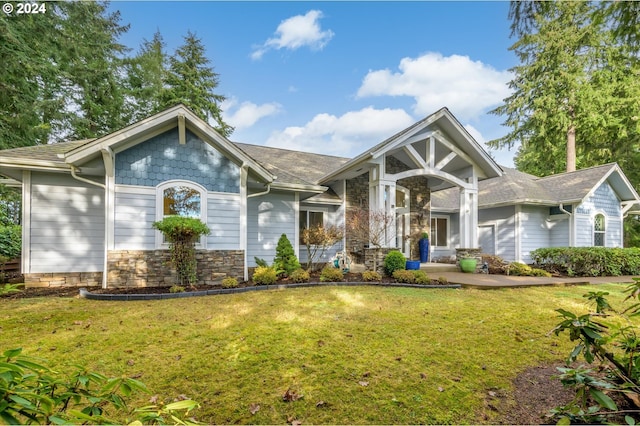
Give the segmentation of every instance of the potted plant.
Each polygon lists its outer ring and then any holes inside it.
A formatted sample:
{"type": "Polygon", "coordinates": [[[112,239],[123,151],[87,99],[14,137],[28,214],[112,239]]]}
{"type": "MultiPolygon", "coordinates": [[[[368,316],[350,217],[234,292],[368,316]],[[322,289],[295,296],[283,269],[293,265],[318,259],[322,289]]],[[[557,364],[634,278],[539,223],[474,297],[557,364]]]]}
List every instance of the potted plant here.
{"type": "Polygon", "coordinates": [[[475,258],[462,258],[459,262],[460,267],[462,272],[469,273],[473,273],[476,271],[477,263],[477,259],[475,258]]]}
{"type": "Polygon", "coordinates": [[[418,242],[420,258],[420,263],[424,263],[429,261],[429,236],[427,232],[422,232],[422,236],[418,242]]]}

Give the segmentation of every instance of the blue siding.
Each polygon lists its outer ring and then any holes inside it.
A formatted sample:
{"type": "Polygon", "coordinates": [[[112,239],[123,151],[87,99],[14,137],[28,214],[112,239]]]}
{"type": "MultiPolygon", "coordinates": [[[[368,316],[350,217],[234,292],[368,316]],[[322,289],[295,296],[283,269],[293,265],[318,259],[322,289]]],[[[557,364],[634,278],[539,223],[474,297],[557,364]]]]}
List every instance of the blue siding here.
{"type": "Polygon", "coordinates": [[[294,245],[295,229],[298,225],[295,220],[295,195],[291,193],[282,193],[272,192],[266,195],[248,199],[247,227],[248,231],[247,254],[248,266],[255,266],[254,257],[262,258],[271,264],[273,260],[278,240],[284,232],[294,245]]]}
{"type": "Polygon", "coordinates": [[[555,220],[550,223],[550,247],[568,247],[570,244],[570,223],[569,216],[565,215],[565,217],[561,219],[555,220]]]}
{"type": "Polygon", "coordinates": [[[578,214],[593,215],[599,212],[604,212],[605,215],[611,217],[619,217],[621,213],[620,201],[611,187],[606,181],[596,189],[593,194],[577,207],[576,212],[578,214]]]}
{"type": "Polygon", "coordinates": [[[536,249],[550,246],[550,239],[549,224],[547,220],[549,213],[549,207],[522,206],[520,217],[520,227],[521,261],[525,263],[532,263],[530,252],[536,249]]]}
{"type": "Polygon", "coordinates": [[[207,224],[212,232],[207,238],[207,250],[236,250],[240,248],[240,197],[217,194],[209,194],[207,198],[207,224]]]}
{"type": "Polygon", "coordinates": [[[104,215],[104,192],[101,188],[77,181],[70,176],[61,174],[32,172],[31,185],[31,216],[27,218],[30,232],[30,256],[29,273],[76,272],[95,272],[103,270],[105,224],[104,215]]]}
{"type": "MultiPolygon", "coordinates": [[[[321,210],[325,212],[325,225],[327,226],[331,225],[340,226],[344,226],[344,215],[342,206],[333,206],[321,205],[305,204],[301,209],[301,215],[302,213],[302,209],[311,210],[321,210]]],[[[335,257],[336,253],[343,250],[343,241],[341,241],[328,248],[317,262],[327,262],[335,257]]],[[[303,265],[308,261],[307,246],[300,243],[299,248],[299,260],[303,265]]],[[[302,228],[298,231],[301,232],[302,228]]]]}
{"type": "Polygon", "coordinates": [[[154,189],[149,189],[149,193],[133,192],[127,192],[126,188],[116,186],[115,195],[114,230],[114,246],[116,250],[151,250],[155,249],[156,239],[155,231],[152,227],[152,223],[156,220],[156,195],[154,189]]]}
{"type": "Polygon", "coordinates": [[[495,208],[478,210],[478,222],[479,226],[492,224],[496,224],[496,255],[508,261],[515,260],[515,206],[508,206],[495,208]]]}
{"type": "Polygon", "coordinates": [[[132,147],[115,155],[115,174],[116,184],[120,184],[153,187],[168,180],[181,179],[192,181],[202,185],[210,191],[234,193],[239,193],[239,167],[210,145],[204,142],[192,133],[186,131],[186,145],[180,145],[178,139],[178,132],[176,128],[132,147]]]}
{"type": "Polygon", "coordinates": [[[620,201],[611,187],[607,182],[604,182],[581,204],[577,207],[575,216],[576,224],[576,246],[593,246],[593,224],[594,216],[600,213],[604,214],[606,218],[605,229],[605,245],[608,247],[620,247],[622,243],[623,224],[621,218],[621,210],[620,201]]]}

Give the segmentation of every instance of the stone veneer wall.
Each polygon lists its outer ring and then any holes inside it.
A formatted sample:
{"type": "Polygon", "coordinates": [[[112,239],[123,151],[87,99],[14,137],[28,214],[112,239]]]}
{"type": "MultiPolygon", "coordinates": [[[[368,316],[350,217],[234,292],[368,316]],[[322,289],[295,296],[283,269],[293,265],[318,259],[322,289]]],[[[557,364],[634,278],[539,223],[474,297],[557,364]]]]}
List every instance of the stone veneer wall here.
{"type": "MultiPolygon", "coordinates": [[[[175,284],[175,271],[169,265],[170,255],[168,250],[121,250],[108,252],[108,287],[137,287],[170,286],[175,284]]],[[[244,277],[244,250],[197,250],[196,254],[198,275],[197,285],[212,285],[219,284],[222,279],[228,276],[242,281],[244,277]]],[[[26,287],[59,287],[68,286],[83,287],[102,286],[103,272],[65,272],[63,273],[38,273],[24,274],[26,287]]]]}
{"type": "Polygon", "coordinates": [[[373,248],[369,248],[364,250],[364,263],[366,270],[371,271],[373,270],[373,262],[377,254],[377,259],[376,263],[378,273],[384,274],[384,259],[389,252],[395,250],[399,250],[396,248],[383,248],[377,249],[373,248]]]}
{"type": "MultiPolygon", "coordinates": [[[[170,254],[168,250],[121,250],[117,251],[110,251],[108,255],[108,287],[137,287],[170,286],[175,284],[175,271],[169,266],[170,260],[170,254]]],[[[234,277],[241,281],[244,277],[244,250],[196,250],[198,278],[197,285],[211,285],[218,284],[225,276],[234,277]]]]}
{"type": "Polygon", "coordinates": [[[474,258],[477,260],[476,271],[477,273],[481,269],[483,264],[482,257],[482,248],[456,248],[456,264],[459,266],[460,259],[467,258],[474,258]]]}
{"type": "MultiPolygon", "coordinates": [[[[354,178],[346,181],[346,213],[347,221],[351,212],[364,209],[368,211],[369,205],[369,174],[368,172],[354,178]]],[[[364,263],[364,246],[369,241],[361,241],[350,235],[348,231],[346,234],[346,245],[345,249],[355,263],[360,264],[364,263]]]]}
{"type": "Polygon", "coordinates": [[[34,273],[24,274],[25,287],[29,288],[34,287],[85,287],[100,286],[102,283],[103,272],[67,272],[65,273],[34,273]]]}

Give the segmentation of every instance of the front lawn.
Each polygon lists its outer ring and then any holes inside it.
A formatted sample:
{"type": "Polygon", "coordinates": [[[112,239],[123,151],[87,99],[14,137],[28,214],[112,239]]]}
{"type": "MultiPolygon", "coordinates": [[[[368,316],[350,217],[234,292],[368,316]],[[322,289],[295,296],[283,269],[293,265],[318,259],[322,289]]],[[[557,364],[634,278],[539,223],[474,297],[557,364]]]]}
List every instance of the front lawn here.
{"type": "MultiPolygon", "coordinates": [[[[623,284],[596,286],[527,288],[494,290],[452,289],[420,289],[368,287],[328,287],[293,289],[196,298],[135,302],[100,302],[74,298],[0,299],[0,351],[21,346],[24,354],[47,359],[59,371],[72,364],[81,364],[107,375],[137,377],[156,394],[169,399],[183,394],[202,403],[194,416],[203,423],[237,423],[282,424],[297,421],[307,424],[342,424],[495,423],[497,414],[486,406],[488,395],[510,395],[513,378],[527,367],[564,358],[572,348],[567,338],[546,335],[559,320],[555,308],[587,312],[583,294],[594,289],[611,291],[610,301],[621,306],[623,284]],[[283,402],[283,395],[287,390],[303,397],[294,401],[283,402]]],[[[134,398],[133,405],[144,405],[150,396],[140,395],[134,398]]]]}

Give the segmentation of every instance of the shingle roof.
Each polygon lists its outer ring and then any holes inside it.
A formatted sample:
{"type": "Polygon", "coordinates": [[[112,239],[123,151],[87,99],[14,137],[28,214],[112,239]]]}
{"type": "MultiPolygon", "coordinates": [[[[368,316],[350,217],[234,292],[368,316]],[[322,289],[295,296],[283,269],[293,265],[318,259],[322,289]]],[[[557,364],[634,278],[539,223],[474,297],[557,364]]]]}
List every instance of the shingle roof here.
{"type": "Polygon", "coordinates": [[[317,185],[320,178],[346,163],[349,159],[347,158],[304,152],[240,143],[235,143],[235,145],[277,177],[275,182],[282,183],[309,185],[317,185]]]}
{"type": "MultiPolygon", "coordinates": [[[[540,178],[511,168],[503,167],[504,172],[503,176],[478,182],[478,207],[483,208],[511,204],[520,204],[527,203],[532,204],[555,205],[562,203],[576,202],[584,199],[597,183],[607,176],[616,165],[613,163],[540,178]]],[[[432,210],[457,210],[459,205],[459,199],[457,187],[431,193],[432,210]]]]}
{"type": "Polygon", "coordinates": [[[40,145],[16,148],[4,150],[0,151],[0,159],[5,159],[23,160],[27,162],[31,160],[43,161],[55,163],[59,163],[61,165],[65,165],[64,159],[58,155],[63,155],[79,147],[91,142],[96,139],[86,139],[77,141],[54,143],[55,144],[40,145]]]}

